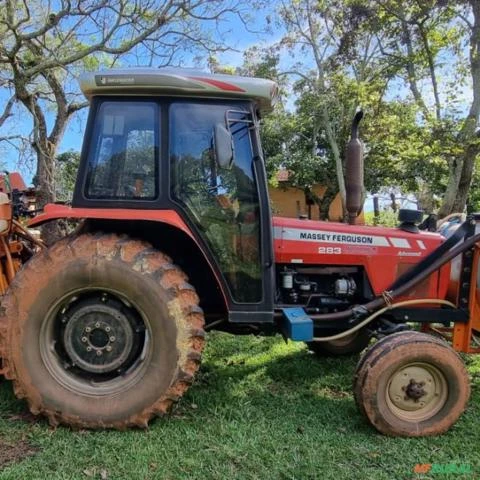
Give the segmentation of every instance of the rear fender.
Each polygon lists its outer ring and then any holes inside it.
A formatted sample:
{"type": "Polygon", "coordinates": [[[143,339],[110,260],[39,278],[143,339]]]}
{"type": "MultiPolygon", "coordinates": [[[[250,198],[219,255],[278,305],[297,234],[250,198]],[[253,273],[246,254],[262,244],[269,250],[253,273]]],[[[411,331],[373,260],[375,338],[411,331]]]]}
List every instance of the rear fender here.
{"type": "Polygon", "coordinates": [[[52,220],[65,219],[93,219],[116,220],[136,220],[155,221],[169,224],[181,230],[193,239],[194,239],[192,232],[178,214],[173,210],[147,210],[125,209],[77,208],[59,204],[49,204],[44,207],[44,212],[30,220],[28,226],[31,227],[37,227],[52,220]]]}
{"type": "Polygon", "coordinates": [[[102,209],[84,208],[76,208],[64,205],[50,204],[45,206],[43,213],[30,220],[29,227],[37,227],[53,220],[64,219],[76,219],[85,221],[87,229],[95,229],[129,234],[134,237],[138,237],[150,242],[155,247],[169,255],[187,273],[191,282],[196,288],[203,304],[207,305],[214,310],[206,313],[222,314],[228,312],[228,304],[227,297],[217,270],[212,264],[202,246],[196,239],[191,230],[175,210],[102,209]]]}

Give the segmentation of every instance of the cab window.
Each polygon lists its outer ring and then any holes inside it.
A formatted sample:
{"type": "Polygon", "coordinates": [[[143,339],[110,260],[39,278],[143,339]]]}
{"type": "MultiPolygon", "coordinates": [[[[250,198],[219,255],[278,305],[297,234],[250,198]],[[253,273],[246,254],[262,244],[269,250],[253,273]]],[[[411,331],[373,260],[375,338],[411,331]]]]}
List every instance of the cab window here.
{"type": "Polygon", "coordinates": [[[104,101],[99,107],[95,122],[90,149],[88,153],[88,168],[85,192],[86,198],[94,199],[155,200],[158,196],[158,179],[159,121],[158,107],[155,103],[143,102],[122,102],[104,101]]]}

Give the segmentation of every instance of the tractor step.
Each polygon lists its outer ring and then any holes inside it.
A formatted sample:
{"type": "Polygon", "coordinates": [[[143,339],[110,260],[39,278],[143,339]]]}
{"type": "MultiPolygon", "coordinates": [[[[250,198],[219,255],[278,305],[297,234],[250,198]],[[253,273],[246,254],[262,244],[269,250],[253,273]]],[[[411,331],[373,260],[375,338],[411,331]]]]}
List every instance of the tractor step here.
{"type": "Polygon", "coordinates": [[[303,308],[297,307],[293,308],[283,308],[282,311],[283,315],[282,328],[282,332],[286,338],[288,338],[294,341],[311,341],[313,338],[313,321],[307,314],[303,308]]]}

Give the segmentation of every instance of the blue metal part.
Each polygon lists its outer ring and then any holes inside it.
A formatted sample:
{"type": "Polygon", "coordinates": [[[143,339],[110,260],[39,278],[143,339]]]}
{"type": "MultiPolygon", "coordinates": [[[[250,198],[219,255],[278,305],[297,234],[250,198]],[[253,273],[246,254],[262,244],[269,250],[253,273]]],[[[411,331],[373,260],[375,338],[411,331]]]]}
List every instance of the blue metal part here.
{"type": "Polygon", "coordinates": [[[313,321],[306,313],[303,308],[297,307],[293,308],[286,308],[282,309],[283,316],[282,329],[284,335],[294,341],[311,341],[313,338],[313,321]]]}

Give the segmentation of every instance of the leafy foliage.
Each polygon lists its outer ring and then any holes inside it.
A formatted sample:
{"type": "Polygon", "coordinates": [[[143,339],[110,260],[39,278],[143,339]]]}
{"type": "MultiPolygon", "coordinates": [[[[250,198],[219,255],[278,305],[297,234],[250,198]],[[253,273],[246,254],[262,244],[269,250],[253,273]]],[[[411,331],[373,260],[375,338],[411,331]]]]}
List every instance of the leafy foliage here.
{"type": "MultiPolygon", "coordinates": [[[[388,186],[415,194],[429,212],[439,207],[432,198],[445,196],[441,211],[444,215],[454,209],[463,209],[479,147],[474,133],[480,111],[480,93],[475,91],[470,110],[465,111],[466,92],[472,83],[480,85],[480,57],[475,53],[480,32],[480,10],[474,2],[402,2],[398,0],[374,1],[366,4],[357,0],[329,1],[292,0],[279,7],[277,22],[286,32],[281,41],[263,54],[255,49],[256,69],[292,81],[284,90],[284,105],[287,92],[295,97],[294,112],[277,109],[264,125],[264,140],[269,172],[275,184],[274,174],[280,166],[289,170],[291,183],[307,190],[313,183],[322,183],[330,191],[343,193],[345,146],[348,140],[350,123],[358,106],[366,112],[361,134],[365,142],[365,186],[371,193],[388,186]],[[468,42],[471,48],[470,60],[467,53],[468,42]]],[[[247,72],[252,62],[250,53],[245,62],[247,72]]],[[[468,200],[473,203],[476,194],[472,191],[468,200]]]]}
{"type": "Polygon", "coordinates": [[[56,196],[59,201],[69,202],[72,198],[80,160],[80,153],[72,150],[69,150],[56,156],[55,182],[56,192],[56,196]]]}

